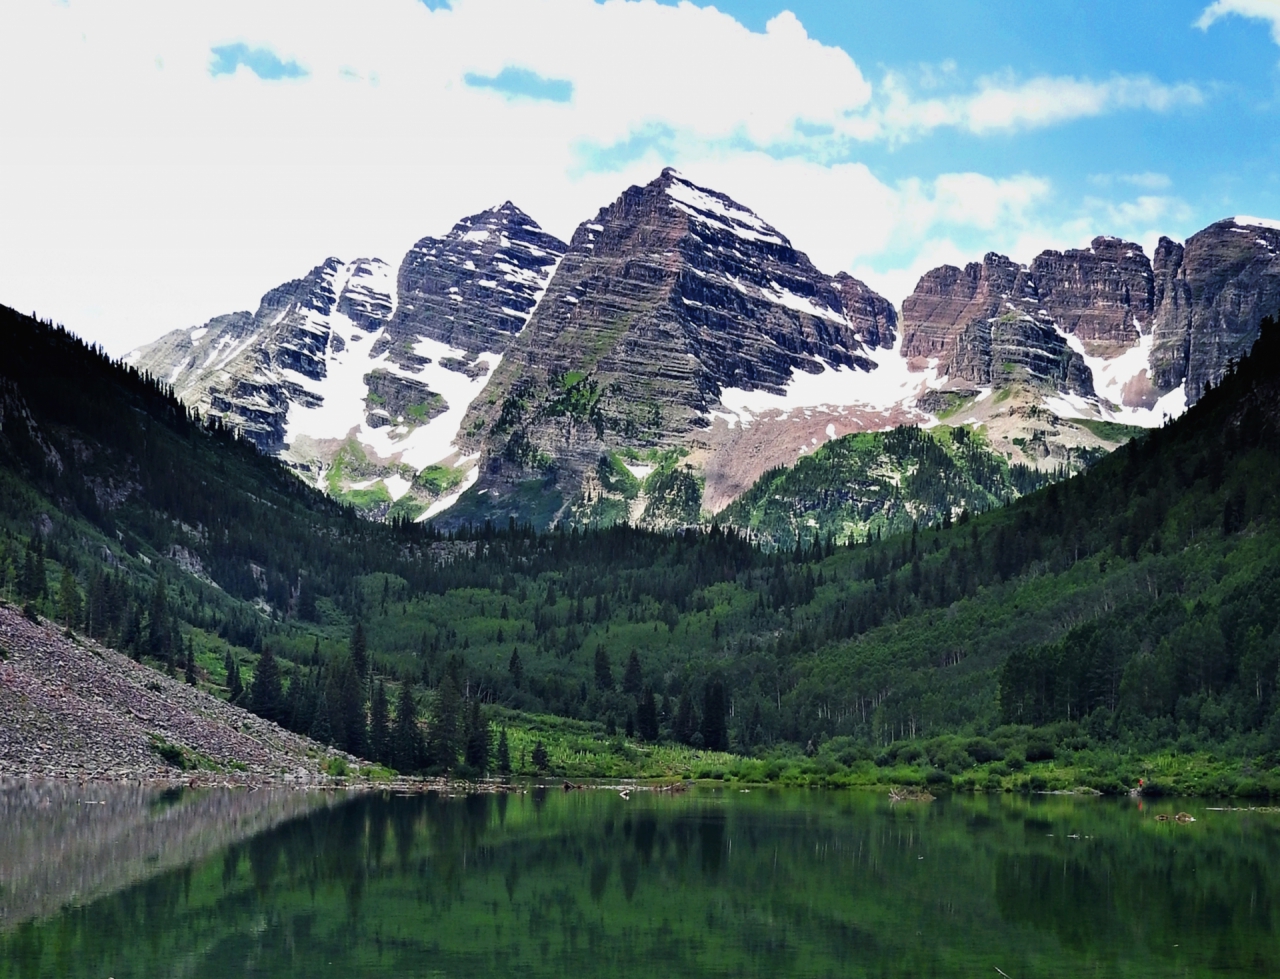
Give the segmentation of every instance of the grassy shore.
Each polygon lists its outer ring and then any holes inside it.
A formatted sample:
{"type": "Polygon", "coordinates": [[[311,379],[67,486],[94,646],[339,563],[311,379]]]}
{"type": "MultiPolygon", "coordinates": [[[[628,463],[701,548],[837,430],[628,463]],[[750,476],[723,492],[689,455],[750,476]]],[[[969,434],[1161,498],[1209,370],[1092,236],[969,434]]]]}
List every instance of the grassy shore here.
{"type": "Polygon", "coordinates": [[[498,710],[494,727],[507,730],[513,775],[595,779],[713,780],[733,783],[832,788],[910,786],[936,790],[1019,793],[1085,791],[1117,796],[1138,788],[1143,794],[1253,799],[1280,798],[1280,771],[1264,757],[1227,757],[1209,750],[1140,752],[1093,744],[1084,738],[1068,744],[1056,743],[1032,728],[1004,728],[985,739],[954,736],[898,743],[876,751],[848,739],[834,738],[806,754],[793,746],[763,750],[752,756],[699,750],[682,744],[645,744],[621,734],[607,735],[601,725],[562,718],[498,710]],[[540,740],[548,753],[548,764],[541,771],[532,764],[533,748],[540,740]]]}

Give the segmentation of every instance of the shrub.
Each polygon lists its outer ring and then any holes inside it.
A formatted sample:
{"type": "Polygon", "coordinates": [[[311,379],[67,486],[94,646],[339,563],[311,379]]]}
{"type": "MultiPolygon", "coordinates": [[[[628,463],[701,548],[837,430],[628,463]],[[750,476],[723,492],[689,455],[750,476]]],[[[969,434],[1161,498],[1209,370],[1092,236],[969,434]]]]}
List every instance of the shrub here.
{"type": "Polygon", "coordinates": [[[1048,739],[1036,737],[1029,740],[1025,752],[1026,761],[1033,762],[1051,760],[1055,758],[1056,752],[1053,744],[1048,739]]]}
{"type": "Polygon", "coordinates": [[[972,738],[965,745],[965,752],[978,764],[1004,760],[1005,754],[996,743],[987,738],[972,738]]]}

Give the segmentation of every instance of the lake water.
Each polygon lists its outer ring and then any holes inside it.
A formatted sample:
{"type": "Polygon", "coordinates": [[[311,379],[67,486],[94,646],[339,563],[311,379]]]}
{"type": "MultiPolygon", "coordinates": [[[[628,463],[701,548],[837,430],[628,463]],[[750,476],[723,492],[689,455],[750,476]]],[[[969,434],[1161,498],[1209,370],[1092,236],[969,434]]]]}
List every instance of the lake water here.
{"type": "Polygon", "coordinates": [[[683,793],[542,790],[461,799],[95,788],[27,784],[0,788],[0,977],[572,977],[893,977],[1280,976],[1280,814],[1210,812],[1204,803],[1157,804],[1058,797],[957,797],[893,805],[882,794],[698,789],[683,793]],[[1198,817],[1189,825],[1154,818],[1181,808],[1198,817]]]}

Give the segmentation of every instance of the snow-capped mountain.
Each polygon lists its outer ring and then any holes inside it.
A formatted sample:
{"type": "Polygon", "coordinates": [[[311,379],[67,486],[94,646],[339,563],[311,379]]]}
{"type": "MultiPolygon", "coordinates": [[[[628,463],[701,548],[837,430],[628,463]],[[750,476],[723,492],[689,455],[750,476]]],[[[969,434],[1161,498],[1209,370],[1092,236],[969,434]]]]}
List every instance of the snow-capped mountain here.
{"type": "Polygon", "coordinates": [[[256,311],[219,316],[198,327],[173,332],[126,358],[140,368],[169,381],[183,400],[239,429],[263,450],[279,454],[323,488],[346,497],[374,514],[386,514],[401,500],[400,514],[416,517],[474,473],[473,460],[462,460],[454,445],[466,409],[485,386],[512,335],[522,328],[566,246],[510,203],[462,220],[445,237],[421,239],[404,258],[397,273],[381,259],[327,260],[304,277],[267,292],[256,311]]]}
{"type": "Polygon", "coordinates": [[[443,238],[423,238],[403,259],[396,275],[380,260],[330,261],[265,295],[257,313],[233,313],[167,336],[132,355],[133,363],[172,383],[183,399],[228,421],[329,489],[379,515],[434,516],[461,499],[450,520],[519,515],[539,523],[632,521],[666,527],[717,513],[765,472],[841,435],[905,424],[976,424],[1008,460],[1042,467],[1075,466],[1126,438],[1125,429],[1095,421],[1150,427],[1184,410],[1251,345],[1260,319],[1280,307],[1280,227],[1255,218],[1220,221],[1180,245],[1162,238],[1153,263],[1137,244],[1103,236],[1086,249],[1044,252],[1026,267],[993,253],[963,269],[945,266],[925,274],[900,309],[846,273],[825,275],[779,231],[737,201],[667,170],[647,186],[633,187],[578,228],[567,247],[510,204],[462,220],[443,238]]]}

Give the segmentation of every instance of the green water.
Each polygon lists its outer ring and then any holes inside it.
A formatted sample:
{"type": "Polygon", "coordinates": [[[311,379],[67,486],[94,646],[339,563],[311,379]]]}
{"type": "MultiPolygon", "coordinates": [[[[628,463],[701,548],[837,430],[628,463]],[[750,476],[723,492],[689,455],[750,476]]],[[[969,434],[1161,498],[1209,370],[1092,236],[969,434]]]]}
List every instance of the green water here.
{"type": "Polygon", "coordinates": [[[252,815],[270,828],[200,850],[198,842],[237,820],[250,824],[251,794],[171,793],[163,799],[139,794],[85,811],[82,798],[0,802],[0,906],[0,977],[485,976],[949,977],[1158,976],[1277,976],[1280,968],[1280,814],[1209,812],[1203,803],[1156,805],[1056,797],[958,797],[893,806],[882,795],[725,789],[671,794],[552,790],[462,799],[381,796],[317,801],[309,811],[261,810],[252,815]],[[1198,816],[1192,825],[1155,820],[1180,808],[1198,816]],[[192,856],[174,859],[168,834],[180,834],[192,856]],[[57,898],[67,903],[43,910],[33,891],[57,898]],[[36,845],[49,849],[49,861],[31,859],[36,845]]]}

